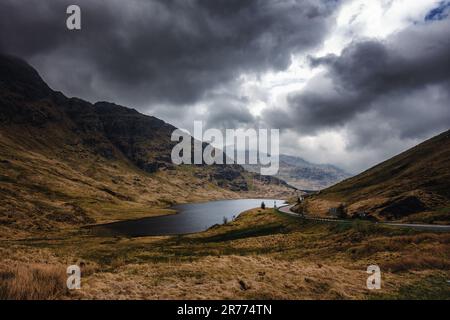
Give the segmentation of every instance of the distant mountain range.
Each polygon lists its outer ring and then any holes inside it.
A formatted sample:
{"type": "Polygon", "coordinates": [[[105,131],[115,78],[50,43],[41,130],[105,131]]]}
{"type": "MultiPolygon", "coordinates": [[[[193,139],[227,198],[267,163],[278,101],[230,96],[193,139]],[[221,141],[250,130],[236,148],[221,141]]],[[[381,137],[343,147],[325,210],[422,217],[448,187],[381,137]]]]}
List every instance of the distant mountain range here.
{"type": "Polygon", "coordinates": [[[170,140],[171,134],[176,128],[155,117],[144,115],[133,109],[106,102],[90,103],[77,98],[70,98],[49,88],[36,71],[25,62],[14,57],[0,55],[0,234],[5,234],[5,229],[23,232],[49,230],[73,224],[84,224],[149,215],[154,208],[163,208],[173,203],[224,198],[250,197],[280,194],[292,190],[284,182],[272,177],[262,177],[257,174],[247,172],[239,165],[173,165],[170,158],[172,147],[177,143],[170,140]]]}
{"type": "MultiPolygon", "coordinates": [[[[290,185],[301,190],[310,190],[310,191],[323,189],[339,182],[351,176],[343,170],[338,168],[335,166],[327,164],[317,164],[311,163],[301,158],[282,154],[279,157],[279,172],[275,177],[285,181],[290,185]]],[[[258,165],[242,165],[245,169],[251,172],[259,172],[260,166],[258,165]]]]}

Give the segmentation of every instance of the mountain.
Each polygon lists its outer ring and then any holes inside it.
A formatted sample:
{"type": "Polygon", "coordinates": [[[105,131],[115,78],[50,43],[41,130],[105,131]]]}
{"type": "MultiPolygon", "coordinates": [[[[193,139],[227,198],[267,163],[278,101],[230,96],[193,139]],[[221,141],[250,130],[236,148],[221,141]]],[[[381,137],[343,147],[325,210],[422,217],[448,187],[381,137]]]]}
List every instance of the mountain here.
{"type": "Polygon", "coordinates": [[[303,190],[319,190],[328,187],[351,176],[341,169],[329,164],[315,164],[308,162],[301,158],[285,155],[280,155],[280,169],[277,177],[285,181],[296,188],[303,190]]]}
{"type": "MultiPolygon", "coordinates": [[[[351,176],[341,169],[329,164],[315,164],[308,162],[302,158],[281,154],[279,157],[279,169],[278,174],[274,176],[286,182],[290,185],[301,190],[320,190],[330,186],[351,176]]],[[[242,165],[245,169],[251,172],[259,172],[260,166],[258,165],[242,165]]]]}
{"type": "Polygon", "coordinates": [[[350,216],[363,212],[375,219],[382,220],[398,220],[416,222],[450,223],[450,130],[449,130],[422,143],[356,176],[346,180],[308,198],[302,208],[308,212],[327,216],[328,208],[335,207],[344,203],[350,216]]]}
{"type": "Polygon", "coordinates": [[[68,98],[64,94],[52,90],[32,67],[23,60],[0,54],[0,234],[13,233],[20,235],[24,233],[52,230],[69,226],[166,213],[161,209],[173,203],[220,198],[231,198],[282,194],[291,190],[285,183],[274,178],[267,178],[254,174],[250,174],[238,165],[220,165],[173,166],[170,156],[174,143],[170,139],[174,127],[157,118],[141,114],[135,110],[107,102],[90,103],[77,98],[68,98]]]}

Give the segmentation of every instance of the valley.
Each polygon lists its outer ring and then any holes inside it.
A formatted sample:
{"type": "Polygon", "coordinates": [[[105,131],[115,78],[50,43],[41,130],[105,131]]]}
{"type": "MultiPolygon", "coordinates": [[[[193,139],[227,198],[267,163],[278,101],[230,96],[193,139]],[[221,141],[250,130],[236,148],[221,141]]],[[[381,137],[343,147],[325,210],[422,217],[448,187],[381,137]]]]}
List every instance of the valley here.
{"type": "MultiPolygon", "coordinates": [[[[331,208],[345,207],[345,223],[324,223],[287,216],[268,206],[263,208],[257,203],[239,211],[234,218],[212,223],[194,233],[157,235],[116,233],[99,235],[91,230],[94,225],[154,217],[169,218],[175,214],[174,205],[229,199],[272,199],[287,200],[294,205],[303,194],[278,177],[262,176],[239,165],[173,165],[170,156],[174,143],[170,138],[175,127],[161,120],[126,107],[106,102],[91,103],[77,98],[70,98],[49,88],[36,71],[25,62],[16,58],[2,55],[0,61],[0,299],[418,299],[446,299],[450,296],[448,283],[450,266],[449,251],[450,234],[434,230],[415,230],[359,221],[359,213],[366,212],[377,221],[448,223],[448,188],[449,132],[444,133],[363,173],[307,197],[296,205],[297,212],[313,213],[318,217],[329,217],[331,208]],[[382,290],[367,290],[367,266],[379,264],[382,274],[382,290]],[[81,290],[67,290],[67,267],[75,264],[81,267],[82,285],[81,290]]],[[[334,167],[306,164],[299,158],[284,158],[288,172],[305,165],[307,183],[318,182],[321,187],[346,178],[346,174],[334,167]]],[[[219,214],[219,210],[213,205],[204,211],[219,214]]]]}
{"type": "Polygon", "coordinates": [[[291,194],[294,189],[281,180],[247,172],[240,165],[174,165],[171,160],[171,151],[176,142],[171,141],[171,134],[176,128],[154,117],[143,115],[132,109],[105,102],[91,103],[75,98],[67,98],[62,93],[51,90],[34,69],[25,62],[16,58],[2,55],[0,61],[0,199],[0,238],[10,239],[34,236],[60,229],[71,228],[84,225],[173,213],[168,207],[174,204],[207,200],[262,197],[274,197],[291,194]]]}

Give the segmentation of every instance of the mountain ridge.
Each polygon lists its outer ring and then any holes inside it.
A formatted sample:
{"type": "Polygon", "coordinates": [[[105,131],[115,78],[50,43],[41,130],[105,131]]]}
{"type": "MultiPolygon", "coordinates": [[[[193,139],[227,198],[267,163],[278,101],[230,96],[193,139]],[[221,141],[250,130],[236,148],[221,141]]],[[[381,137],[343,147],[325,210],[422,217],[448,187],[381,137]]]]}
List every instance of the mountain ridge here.
{"type": "MultiPolygon", "coordinates": [[[[300,157],[290,155],[280,154],[279,157],[279,170],[275,177],[282,180],[300,190],[311,191],[315,191],[323,189],[350,177],[351,175],[336,166],[329,164],[315,164],[307,161],[300,157]]],[[[251,172],[258,172],[260,169],[260,165],[249,165],[247,164],[242,167],[251,172]]]]}
{"type": "Polygon", "coordinates": [[[78,98],[69,98],[60,92],[54,91],[44,82],[35,69],[22,60],[10,56],[0,55],[0,203],[0,228],[5,234],[37,232],[62,228],[75,224],[85,224],[152,215],[171,213],[162,209],[174,203],[270,194],[282,194],[291,190],[286,184],[273,178],[266,178],[246,172],[238,165],[224,166],[183,165],[175,167],[171,162],[170,153],[175,142],[170,141],[170,136],[175,127],[157,118],[141,114],[133,109],[106,102],[91,103],[78,98]]]}

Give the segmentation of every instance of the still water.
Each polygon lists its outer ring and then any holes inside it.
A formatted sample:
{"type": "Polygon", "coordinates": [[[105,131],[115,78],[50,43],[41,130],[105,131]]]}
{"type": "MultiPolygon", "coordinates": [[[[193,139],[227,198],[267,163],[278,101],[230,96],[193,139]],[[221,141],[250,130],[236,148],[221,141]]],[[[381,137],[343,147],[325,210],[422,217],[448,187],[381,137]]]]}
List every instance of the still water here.
{"type": "Polygon", "coordinates": [[[183,234],[203,231],[216,224],[222,224],[225,218],[230,221],[244,211],[261,206],[262,201],[268,207],[272,208],[276,204],[278,207],[286,202],[284,200],[274,199],[240,199],[236,200],[228,200],[214,201],[202,203],[196,203],[177,205],[173,207],[178,213],[178,214],[123,221],[92,227],[94,234],[103,235],[121,235],[133,237],[139,236],[183,234]]]}

